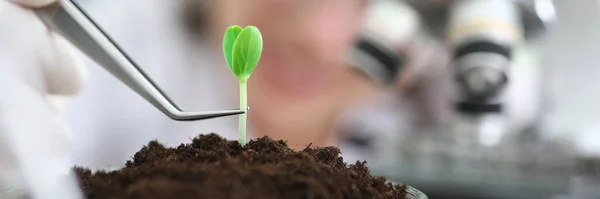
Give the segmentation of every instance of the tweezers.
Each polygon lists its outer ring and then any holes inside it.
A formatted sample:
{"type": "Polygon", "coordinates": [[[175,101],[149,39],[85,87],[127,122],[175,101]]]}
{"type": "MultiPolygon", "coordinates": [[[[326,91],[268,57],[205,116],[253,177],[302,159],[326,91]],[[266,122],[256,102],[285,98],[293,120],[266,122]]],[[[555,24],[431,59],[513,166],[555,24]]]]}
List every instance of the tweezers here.
{"type": "Polygon", "coordinates": [[[143,72],[119,47],[89,16],[74,0],[60,0],[50,5],[41,8],[33,9],[38,16],[45,24],[65,38],[94,61],[131,89],[153,105],[170,118],[177,121],[190,121],[207,119],[246,113],[248,107],[240,107],[240,109],[214,111],[188,112],[181,109],[152,81],[150,77],[143,72]]]}

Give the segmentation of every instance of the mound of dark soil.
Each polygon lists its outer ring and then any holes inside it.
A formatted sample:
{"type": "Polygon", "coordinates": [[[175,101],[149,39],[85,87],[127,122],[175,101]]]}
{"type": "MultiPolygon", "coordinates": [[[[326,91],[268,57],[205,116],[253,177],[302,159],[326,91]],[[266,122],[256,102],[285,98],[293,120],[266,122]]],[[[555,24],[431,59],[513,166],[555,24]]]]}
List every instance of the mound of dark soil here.
{"type": "Polygon", "coordinates": [[[346,165],[340,156],[340,150],[334,147],[314,148],[308,147],[301,151],[291,150],[284,141],[275,141],[267,137],[252,140],[243,148],[235,141],[228,141],[215,134],[209,134],[195,137],[191,144],[182,144],[175,148],[167,148],[156,141],[152,141],[135,154],[132,161],[128,161],[123,169],[117,171],[93,173],[84,168],[76,168],[82,189],[88,199],[248,199],[277,199],[281,198],[298,199],[371,199],[387,198],[394,199],[411,198],[407,192],[407,186],[394,185],[387,183],[385,177],[372,177],[364,162],[357,162],[351,165],[346,165]]]}

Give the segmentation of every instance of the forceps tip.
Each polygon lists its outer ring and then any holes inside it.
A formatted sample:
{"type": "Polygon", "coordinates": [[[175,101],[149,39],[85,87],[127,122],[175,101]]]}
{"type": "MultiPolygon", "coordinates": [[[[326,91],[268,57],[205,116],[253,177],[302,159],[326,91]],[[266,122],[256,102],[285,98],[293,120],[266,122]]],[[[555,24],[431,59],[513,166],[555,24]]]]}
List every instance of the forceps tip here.
{"type": "Polygon", "coordinates": [[[246,114],[249,108],[248,106],[246,109],[247,110],[241,109],[226,110],[216,111],[194,112],[180,112],[175,114],[169,115],[171,119],[179,121],[194,121],[208,119],[222,117],[236,115],[242,114],[246,114]]]}

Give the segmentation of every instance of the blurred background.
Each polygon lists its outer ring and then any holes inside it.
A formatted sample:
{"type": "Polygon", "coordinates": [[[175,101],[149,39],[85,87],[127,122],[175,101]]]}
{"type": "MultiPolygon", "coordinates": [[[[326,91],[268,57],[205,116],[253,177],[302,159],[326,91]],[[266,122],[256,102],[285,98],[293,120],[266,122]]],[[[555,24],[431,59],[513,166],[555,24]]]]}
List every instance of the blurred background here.
{"type": "MultiPolygon", "coordinates": [[[[273,138],[286,140],[291,147],[301,149],[307,146],[339,145],[347,163],[366,160],[373,173],[386,176],[390,180],[411,185],[433,198],[600,198],[600,105],[600,90],[594,87],[599,83],[600,65],[600,1],[594,0],[296,0],[289,1],[271,0],[184,0],[178,1],[156,0],[79,0],[85,9],[173,100],[187,110],[211,110],[235,108],[238,103],[238,81],[226,65],[220,46],[224,29],[233,24],[258,26],[264,37],[263,57],[249,81],[249,132],[251,138],[267,135],[273,138]]],[[[85,91],[69,101],[66,113],[74,144],[73,155],[77,164],[97,169],[118,168],[146,143],[154,138],[173,146],[187,141],[196,135],[214,132],[233,140],[237,137],[237,116],[194,122],[173,122],[81,53],[89,68],[88,81],[85,91]]]]}

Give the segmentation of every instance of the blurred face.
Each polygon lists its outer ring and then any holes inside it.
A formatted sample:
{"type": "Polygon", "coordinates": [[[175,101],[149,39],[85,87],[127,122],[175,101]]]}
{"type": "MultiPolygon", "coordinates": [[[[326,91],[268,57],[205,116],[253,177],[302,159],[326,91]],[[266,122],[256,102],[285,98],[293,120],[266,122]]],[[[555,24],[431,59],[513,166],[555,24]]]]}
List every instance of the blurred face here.
{"type": "Polygon", "coordinates": [[[323,143],[336,113],[345,105],[362,96],[368,89],[368,85],[355,76],[344,63],[349,48],[353,45],[361,17],[364,0],[221,0],[220,10],[229,10],[226,14],[222,12],[215,34],[220,37],[228,25],[238,24],[242,26],[256,25],[262,32],[264,45],[262,58],[249,81],[249,103],[251,110],[249,117],[253,131],[288,141],[293,146],[302,147],[312,142],[314,146],[323,143]]]}
{"type": "Polygon", "coordinates": [[[303,97],[309,97],[320,92],[325,92],[324,87],[332,87],[332,81],[336,81],[340,76],[347,50],[353,42],[362,8],[363,0],[257,0],[251,1],[227,0],[223,2],[229,11],[223,25],[216,30],[224,30],[227,25],[238,24],[243,26],[248,25],[255,25],[263,32],[264,50],[260,65],[254,75],[268,81],[276,81],[268,86],[294,98],[303,97]]]}

